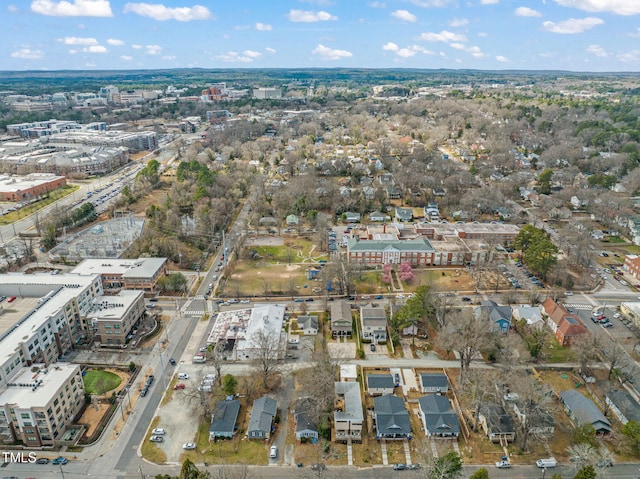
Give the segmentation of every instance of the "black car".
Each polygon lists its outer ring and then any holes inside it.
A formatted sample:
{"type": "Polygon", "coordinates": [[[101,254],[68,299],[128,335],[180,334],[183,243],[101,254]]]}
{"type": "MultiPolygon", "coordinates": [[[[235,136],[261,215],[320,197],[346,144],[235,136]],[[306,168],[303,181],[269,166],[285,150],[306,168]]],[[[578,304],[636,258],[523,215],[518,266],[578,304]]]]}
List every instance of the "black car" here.
{"type": "Polygon", "coordinates": [[[51,459],[45,458],[40,458],[36,460],[37,465],[38,464],[49,464],[50,460],[51,459]]]}
{"type": "Polygon", "coordinates": [[[469,297],[463,297],[460,299],[464,302],[470,302],[473,300],[469,297]]]}
{"type": "Polygon", "coordinates": [[[149,375],[146,380],[146,381],[145,385],[148,387],[153,383],[154,379],[155,379],[153,375],[149,375]]]}
{"type": "Polygon", "coordinates": [[[169,362],[172,366],[176,366],[176,362],[174,358],[171,358],[170,357],[169,362]]]}
{"type": "Polygon", "coordinates": [[[140,393],[140,397],[145,397],[147,394],[149,389],[147,388],[149,387],[144,387],[141,391],[140,393]]]}
{"type": "Polygon", "coordinates": [[[400,464],[394,464],[393,466],[393,470],[405,470],[407,469],[407,465],[402,463],[398,463],[400,464]]]}

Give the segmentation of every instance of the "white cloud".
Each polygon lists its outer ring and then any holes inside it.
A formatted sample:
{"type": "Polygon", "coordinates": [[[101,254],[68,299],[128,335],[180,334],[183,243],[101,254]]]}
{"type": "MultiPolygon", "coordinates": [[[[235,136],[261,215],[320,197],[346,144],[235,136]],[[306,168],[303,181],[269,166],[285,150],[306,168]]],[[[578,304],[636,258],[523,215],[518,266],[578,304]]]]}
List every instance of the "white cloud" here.
{"type": "Polygon", "coordinates": [[[636,0],[554,0],[560,5],[567,7],[571,7],[590,12],[607,12],[622,15],[633,15],[640,14],[640,3],[636,0]]]}
{"type": "Polygon", "coordinates": [[[274,54],[278,52],[274,49],[269,47],[267,47],[266,46],[265,51],[271,54],[274,54]]]}
{"type": "Polygon", "coordinates": [[[627,63],[637,63],[640,59],[640,50],[630,50],[632,51],[622,53],[617,55],[617,58],[621,61],[627,63]]]}
{"type": "Polygon", "coordinates": [[[457,19],[459,18],[453,18],[448,24],[449,26],[454,28],[461,27],[465,26],[469,24],[469,22],[467,19],[463,18],[457,19]]]}
{"type": "Polygon", "coordinates": [[[415,55],[416,55],[417,52],[408,48],[402,48],[397,51],[396,54],[401,57],[405,58],[409,58],[415,55]]]}
{"type": "Polygon", "coordinates": [[[388,42],[384,45],[383,45],[382,49],[386,51],[396,51],[399,49],[398,45],[392,42],[388,42]]]}
{"type": "Polygon", "coordinates": [[[97,64],[91,62],[87,62],[86,64],[85,62],[85,68],[93,68],[97,66],[97,64]]]}
{"type": "Polygon", "coordinates": [[[339,60],[345,58],[349,58],[354,55],[350,52],[345,50],[333,49],[320,44],[311,52],[322,60],[326,61],[331,60],[339,60]]]}
{"type": "Polygon", "coordinates": [[[262,53],[255,51],[249,50],[245,50],[244,52],[243,50],[243,55],[246,56],[250,58],[256,59],[262,57],[262,53]]]}
{"type": "Polygon", "coordinates": [[[70,49],[68,52],[69,54],[74,55],[78,53],[78,50],[76,49],[70,49]]]}
{"type": "Polygon", "coordinates": [[[451,43],[448,45],[452,48],[460,50],[464,50],[466,48],[464,44],[460,43],[451,43]]]}
{"type": "Polygon", "coordinates": [[[514,12],[515,16],[528,17],[541,17],[542,13],[536,10],[526,7],[518,7],[514,12]]]}
{"type": "Polygon", "coordinates": [[[138,44],[133,44],[132,47],[133,49],[137,49],[138,50],[143,48],[143,46],[138,44]]]}
{"type": "Polygon", "coordinates": [[[33,60],[36,59],[42,59],[44,56],[44,52],[37,50],[33,50],[29,48],[22,48],[18,50],[11,53],[11,57],[14,58],[33,60]]]}
{"type": "Polygon", "coordinates": [[[12,5],[8,5],[7,9],[10,13],[14,13],[18,12],[18,8],[16,6],[12,5]]]}
{"type": "Polygon", "coordinates": [[[499,55],[495,57],[496,61],[500,62],[505,63],[509,62],[509,59],[507,57],[500,55],[499,55]]]}
{"type": "Polygon", "coordinates": [[[72,37],[65,37],[57,39],[57,41],[66,45],[97,45],[98,41],[94,38],[72,37]]]}
{"type": "Polygon", "coordinates": [[[374,1],[369,3],[368,2],[368,6],[372,8],[386,8],[386,3],[378,1],[374,1]]]}
{"type": "Polygon", "coordinates": [[[118,39],[108,39],[107,42],[107,44],[114,46],[122,46],[126,43],[122,40],[118,39]]]}
{"type": "Polygon", "coordinates": [[[497,4],[499,3],[499,0],[481,0],[481,3],[482,5],[497,4]]]}
{"type": "Polygon", "coordinates": [[[163,49],[164,48],[158,45],[147,45],[143,48],[145,48],[147,54],[150,55],[159,55],[162,51],[163,49]]]}
{"type": "Polygon", "coordinates": [[[581,33],[605,22],[597,17],[586,17],[588,18],[578,19],[571,18],[567,20],[559,22],[545,21],[542,26],[548,31],[560,34],[574,34],[581,33]]]}
{"type": "Polygon", "coordinates": [[[262,22],[257,22],[255,25],[256,30],[261,31],[271,31],[272,29],[272,25],[268,24],[260,23],[262,22]]]}
{"type": "Polygon", "coordinates": [[[454,42],[449,44],[450,47],[455,49],[464,51],[471,54],[474,58],[482,58],[487,55],[481,51],[480,47],[476,46],[467,46],[463,44],[458,42],[454,42]]]}
{"type": "Polygon", "coordinates": [[[408,22],[415,22],[418,18],[413,14],[406,10],[397,10],[393,12],[390,15],[397,19],[408,22]]]}
{"type": "Polygon", "coordinates": [[[402,48],[401,48],[396,44],[392,42],[387,42],[382,48],[386,51],[391,51],[395,52],[397,56],[404,58],[409,58],[414,56],[418,53],[422,53],[432,55],[435,53],[419,45],[412,45],[402,48]]]}
{"type": "Polygon", "coordinates": [[[174,20],[184,22],[196,20],[205,20],[213,17],[209,9],[200,5],[195,5],[192,7],[181,7],[171,8],[161,4],[137,3],[126,3],[122,12],[127,13],[133,13],[160,21],[174,20]]]}
{"type": "Polygon", "coordinates": [[[323,21],[336,20],[339,18],[325,11],[305,11],[301,10],[291,9],[288,15],[288,19],[293,22],[302,22],[307,23],[323,21]]]}
{"type": "Polygon", "coordinates": [[[126,61],[132,61],[133,59],[133,57],[128,55],[124,55],[120,56],[120,59],[126,61]]]}
{"type": "MultiPolygon", "coordinates": [[[[220,55],[217,58],[225,62],[232,63],[248,63],[253,62],[256,57],[244,54],[250,51],[246,51],[242,53],[234,51],[231,51],[220,55]]],[[[256,52],[250,52],[253,53],[258,53],[256,52]]]]}
{"type": "Polygon", "coordinates": [[[420,35],[420,39],[422,40],[434,42],[464,42],[468,40],[464,34],[458,34],[444,30],[440,33],[430,32],[425,32],[420,35]]]}
{"type": "Polygon", "coordinates": [[[484,38],[488,36],[489,35],[485,32],[479,32],[477,35],[480,37],[484,38]]]}
{"type": "Polygon", "coordinates": [[[601,58],[607,57],[609,56],[608,52],[602,47],[598,45],[592,44],[587,47],[586,51],[598,57],[603,57],[601,58]]]}
{"type": "Polygon", "coordinates": [[[72,17],[84,16],[89,17],[112,17],[113,15],[109,0],[62,0],[58,1],[50,0],[33,0],[31,4],[31,10],[35,13],[49,16],[72,17]]]}
{"type": "Polygon", "coordinates": [[[176,58],[176,56],[171,55],[167,55],[162,57],[163,60],[175,60],[176,58]]]}
{"type": "Polygon", "coordinates": [[[96,53],[101,54],[106,53],[108,52],[107,48],[101,45],[92,45],[82,49],[83,52],[88,53],[96,53]]]}
{"type": "Polygon", "coordinates": [[[640,28],[638,28],[635,32],[629,33],[628,36],[634,38],[640,38],[640,28]]]}

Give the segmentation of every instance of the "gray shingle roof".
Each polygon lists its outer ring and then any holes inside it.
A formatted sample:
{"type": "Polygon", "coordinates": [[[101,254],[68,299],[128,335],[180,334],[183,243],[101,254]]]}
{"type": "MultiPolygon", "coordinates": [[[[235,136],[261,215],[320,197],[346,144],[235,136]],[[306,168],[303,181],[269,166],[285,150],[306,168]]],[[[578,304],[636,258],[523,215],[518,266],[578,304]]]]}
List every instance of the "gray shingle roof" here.
{"type": "Polygon", "coordinates": [[[344,397],[344,411],[334,411],[334,417],[336,421],[348,421],[360,423],[363,421],[363,417],[362,404],[360,392],[360,384],[357,382],[335,382],[335,391],[337,395],[344,397]]]}
{"type": "Polygon", "coordinates": [[[331,325],[332,329],[338,327],[339,327],[351,330],[352,328],[352,318],[351,309],[349,303],[345,301],[337,301],[331,304],[331,325]]]}
{"type": "Polygon", "coordinates": [[[448,389],[448,379],[446,375],[442,373],[421,373],[420,376],[423,387],[433,388],[448,389]]]}
{"type": "Polygon", "coordinates": [[[306,329],[318,329],[318,317],[315,315],[306,315],[302,316],[298,316],[297,320],[299,328],[306,329]]]}
{"type": "Polygon", "coordinates": [[[626,418],[627,420],[632,421],[640,422],[640,407],[636,401],[625,391],[619,390],[613,390],[608,393],[607,396],[626,418]]]}
{"type": "Polygon", "coordinates": [[[275,399],[263,396],[254,401],[248,425],[248,432],[255,431],[262,431],[266,433],[269,433],[271,429],[271,423],[277,412],[277,403],[275,399]]]}
{"type": "Polygon", "coordinates": [[[233,434],[240,408],[240,402],[237,400],[221,400],[216,402],[211,422],[210,433],[217,435],[221,433],[228,433],[233,434]]]}
{"type": "Polygon", "coordinates": [[[407,435],[411,433],[411,428],[409,414],[404,405],[404,401],[400,398],[393,395],[388,394],[374,398],[374,408],[376,416],[376,428],[378,434],[384,434],[407,435]]]}
{"type": "Polygon", "coordinates": [[[433,434],[460,434],[460,426],[458,417],[452,407],[450,402],[446,397],[434,394],[430,394],[419,398],[419,402],[420,408],[424,415],[426,426],[428,431],[433,434]]]}
{"type": "Polygon", "coordinates": [[[367,374],[367,384],[369,389],[376,388],[376,389],[383,388],[389,388],[393,389],[395,385],[394,380],[391,374],[367,374]]]}
{"type": "Polygon", "coordinates": [[[580,425],[590,424],[593,425],[596,431],[603,430],[611,431],[611,423],[591,400],[582,394],[575,390],[571,389],[560,393],[560,397],[563,403],[580,425]]]}

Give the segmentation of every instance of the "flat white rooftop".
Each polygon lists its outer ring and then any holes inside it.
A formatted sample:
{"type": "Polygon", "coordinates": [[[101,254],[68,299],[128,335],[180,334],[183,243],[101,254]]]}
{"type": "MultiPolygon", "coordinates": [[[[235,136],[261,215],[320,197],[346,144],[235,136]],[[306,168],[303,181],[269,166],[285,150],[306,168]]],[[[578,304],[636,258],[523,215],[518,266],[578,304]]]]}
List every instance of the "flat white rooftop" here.
{"type": "Polygon", "coordinates": [[[78,372],[79,366],[75,364],[65,363],[54,363],[47,368],[42,364],[35,364],[30,367],[23,367],[19,373],[13,378],[4,391],[0,393],[0,404],[15,404],[20,408],[32,408],[45,407],[48,403],[53,395],[57,392],[61,385],[78,372]],[[33,372],[34,367],[39,367],[39,372],[33,372]],[[36,383],[39,385],[34,389],[36,383]]]}

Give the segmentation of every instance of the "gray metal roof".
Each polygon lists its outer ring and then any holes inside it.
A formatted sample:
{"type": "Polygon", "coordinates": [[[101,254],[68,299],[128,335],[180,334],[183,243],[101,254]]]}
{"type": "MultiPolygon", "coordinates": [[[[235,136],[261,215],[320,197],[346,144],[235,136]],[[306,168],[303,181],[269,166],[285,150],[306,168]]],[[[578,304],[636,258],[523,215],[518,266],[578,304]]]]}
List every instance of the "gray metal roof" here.
{"type": "Polygon", "coordinates": [[[344,411],[334,411],[334,419],[337,421],[348,421],[361,423],[363,420],[363,414],[360,390],[360,384],[357,382],[335,382],[335,391],[337,395],[344,397],[344,411]]]}
{"type": "Polygon", "coordinates": [[[234,432],[238,414],[240,409],[240,402],[237,400],[221,400],[216,402],[210,426],[210,434],[216,435],[233,433],[234,432]]]}
{"type": "Polygon", "coordinates": [[[275,399],[263,396],[254,401],[248,425],[248,433],[252,431],[262,431],[266,433],[270,433],[272,420],[275,418],[277,410],[277,403],[275,399]]]}
{"type": "Polygon", "coordinates": [[[640,422],[640,405],[633,398],[630,394],[622,390],[612,390],[607,395],[610,401],[620,410],[627,420],[632,421],[640,422]]]}
{"type": "Polygon", "coordinates": [[[611,424],[594,402],[576,390],[572,389],[560,393],[560,397],[563,403],[580,425],[591,424],[597,431],[601,430],[612,431],[611,424]]]}
{"type": "Polygon", "coordinates": [[[420,238],[409,240],[374,240],[360,241],[355,238],[351,238],[348,243],[348,248],[350,252],[365,251],[397,251],[420,252],[431,252],[435,251],[430,242],[424,238],[420,238]]]}
{"type": "Polygon", "coordinates": [[[427,430],[432,433],[453,434],[460,434],[460,426],[458,416],[451,406],[451,404],[448,398],[435,394],[429,394],[418,399],[420,408],[424,415],[427,430]]]}
{"type": "Polygon", "coordinates": [[[391,374],[367,374],[367,384],[369,389],[376,388],[389,388],[393,389],[395,386],[394,380],[391,374]]]}
{"type": "Polygon", "coordinates": [[[386,434],[407,435],[411,433],[411,428],[409,414],[405,407],[404,402],[400,397],[389,394],[374,398],[374,407],[376,418],[376,427],[378,434],[386,434]]]}
{"type": "Polygon", "coordinates": [[[167,260],[166,258],[139,258],[135,264],[124,272],[122,276],[125,278],[151,278],[163,267],[167,260]]]}

